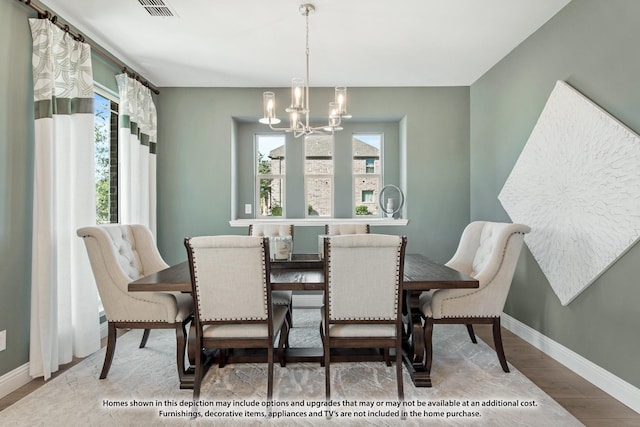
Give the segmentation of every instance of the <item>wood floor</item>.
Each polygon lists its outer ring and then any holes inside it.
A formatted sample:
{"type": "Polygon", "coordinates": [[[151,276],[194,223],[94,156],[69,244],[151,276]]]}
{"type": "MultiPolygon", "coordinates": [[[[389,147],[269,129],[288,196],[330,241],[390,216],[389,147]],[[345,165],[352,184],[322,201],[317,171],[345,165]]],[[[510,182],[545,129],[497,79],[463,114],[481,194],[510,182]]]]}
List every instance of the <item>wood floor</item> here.
{"type": "MultiPolygon", "coordinates": [[[[504,349],[508,361],[533,382],[588,427],[608,427],[612,426],[621,427],[640,427],[640,415],[604,392],[510,332],[503,328],[502,333],[504,349]]],[[[45,383],[42,379],[36,379],[0,400],[0,412],[45,383]]],[[[490,325],[475,325],[474,328],[478,337],[493,347],[492,333],[490,325]]],[[[82,360],[79,359],[61,367],[54,377],[82,360]]]]}
{"type": "MultiPolygon", "coordinates": [[[[623,427],[640,426],[640,414],[624,405],[547,355],[504,328],[502,328],[503,345],[507,360],[512,365],[550,396],[587,427],[623,427]]],[[[493,341],[491,325],[474,325],[475,334],[493,348],[493,341]]]]}

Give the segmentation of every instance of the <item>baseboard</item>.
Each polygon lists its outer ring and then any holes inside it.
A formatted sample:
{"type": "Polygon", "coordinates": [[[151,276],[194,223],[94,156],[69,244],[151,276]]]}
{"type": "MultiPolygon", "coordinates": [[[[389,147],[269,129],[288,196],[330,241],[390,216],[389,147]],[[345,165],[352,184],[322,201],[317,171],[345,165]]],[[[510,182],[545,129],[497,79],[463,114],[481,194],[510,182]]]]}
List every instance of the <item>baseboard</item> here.
{"type": "Polygon", "coordinates": [[[576,353],[505,313],[501,317],[501,325],[571,370],[635,411],[640,413],[640,389],[625,381],[576,353]]]}
{"type": "Polygon", "coordinates": [[[32,380],[31,376],[29,374],[29,363],[26,363],[0,377],[0,398],[1,398],[13,392],[24,385],[28,383],[32,380]]]}

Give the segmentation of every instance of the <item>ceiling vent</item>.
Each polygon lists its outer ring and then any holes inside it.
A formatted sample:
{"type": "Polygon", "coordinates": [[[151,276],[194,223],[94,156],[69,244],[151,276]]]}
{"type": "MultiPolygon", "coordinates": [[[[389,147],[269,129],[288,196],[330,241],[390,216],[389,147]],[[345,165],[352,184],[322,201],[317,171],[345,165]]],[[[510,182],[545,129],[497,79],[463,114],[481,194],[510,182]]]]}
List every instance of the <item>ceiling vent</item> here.
{"type": "Polygon", "coordinates": [[[151,16],[162,17],[172,17],[177,15],[173,10],[171,6],[164,0],[137,0],[151,16]]]}

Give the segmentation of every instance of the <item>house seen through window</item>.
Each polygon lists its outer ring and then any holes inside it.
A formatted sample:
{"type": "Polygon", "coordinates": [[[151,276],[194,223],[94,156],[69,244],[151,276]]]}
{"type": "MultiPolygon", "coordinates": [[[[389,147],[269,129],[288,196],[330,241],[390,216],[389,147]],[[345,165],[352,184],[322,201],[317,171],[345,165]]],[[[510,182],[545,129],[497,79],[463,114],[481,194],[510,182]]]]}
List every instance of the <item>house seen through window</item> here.
{"type": "Polygon", "coordinates": [[[378,215],[377,199],[382,185],[382,154],[383,134],[379,133],[372,133],[370,134],[354,134],[352,138],[352,149],[353,159],[352,164],[355,214],[356,216],[369,215],[378,215]]]}

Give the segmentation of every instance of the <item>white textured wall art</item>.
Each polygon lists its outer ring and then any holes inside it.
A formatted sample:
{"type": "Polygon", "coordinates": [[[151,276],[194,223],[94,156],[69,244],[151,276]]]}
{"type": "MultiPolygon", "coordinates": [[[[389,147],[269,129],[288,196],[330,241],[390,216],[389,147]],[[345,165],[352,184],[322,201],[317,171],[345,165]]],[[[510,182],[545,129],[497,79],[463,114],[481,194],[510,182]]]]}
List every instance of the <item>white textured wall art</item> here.
{"type": "Polygon", "coordinates": [[[513,221],[530,225],[533,231],[525,237],[526,243],[563,305],[567,305],[593,282],[640,238],[640,137],[567,84],[558,80],[522,152],[498,197],[503,206],[513,221]]]}

